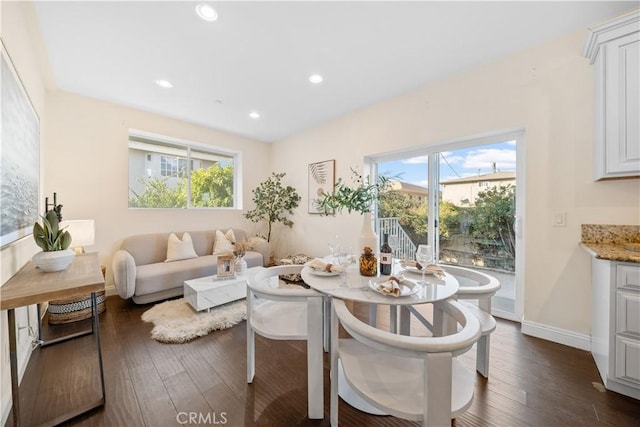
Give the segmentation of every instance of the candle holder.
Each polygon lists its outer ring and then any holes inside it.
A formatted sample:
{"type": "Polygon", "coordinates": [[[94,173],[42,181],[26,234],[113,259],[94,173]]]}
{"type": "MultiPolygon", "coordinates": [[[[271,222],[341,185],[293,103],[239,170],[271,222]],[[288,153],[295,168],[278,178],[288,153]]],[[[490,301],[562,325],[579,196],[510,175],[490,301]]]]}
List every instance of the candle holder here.
{"type": "Polygon", "coordinates": [[[51,209],[55,212],[59,222],[63,221],[62,220],[62,216],[61,212],[63,205],[59,204],[57,204],[57,194],[55,191],[53,194],[53,203],[51,204],[48,203],[49,198],[45,196],[45,211],[44,213],[46,217],[46,213],[50,210],[49,208],[51,205],[51,209]]]}

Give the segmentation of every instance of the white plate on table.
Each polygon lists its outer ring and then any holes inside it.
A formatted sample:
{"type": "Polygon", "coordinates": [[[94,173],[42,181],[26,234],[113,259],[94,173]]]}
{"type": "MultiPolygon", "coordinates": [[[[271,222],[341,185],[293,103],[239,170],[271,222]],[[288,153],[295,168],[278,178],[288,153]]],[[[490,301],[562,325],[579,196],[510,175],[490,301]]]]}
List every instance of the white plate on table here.
{"type": "MultiPolygon", "coordinates": [[[[414,295],[420,291],[420,286],[416,283],[407,279],[403,279],[399,284],[400,289],[400,293],[399,297],[414,295]]],[[[381,278],[373,280],[373,279],[369,281],[369,287],[373,290],[383,295],[393,297],[392,295],[386,294],[378,290],[378,283],[384,282],[390,279],[387,278],[381,278]]]]}
{"type": "Polygon", "coordinates": [[[341,272],[335,272],[333,271],[329,272],[322,270],[316,270],[310,267],[309,268],[310,273],[316,276],[322,276],[327,277],[336,276],[341,274],[341,272]]]}

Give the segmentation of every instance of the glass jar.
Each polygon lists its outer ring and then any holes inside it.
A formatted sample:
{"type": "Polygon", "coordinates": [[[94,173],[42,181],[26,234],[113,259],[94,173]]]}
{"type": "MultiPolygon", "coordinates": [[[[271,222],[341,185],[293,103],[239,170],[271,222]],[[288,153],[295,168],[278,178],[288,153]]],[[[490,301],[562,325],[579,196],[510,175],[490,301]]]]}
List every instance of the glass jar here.
{"type": "Polygon", "coordinates": [[[237,256],[235,260],[235,270],[233,270],[237,273],[242,273],[246,271],[248,266],[246,260],[244,259],[244,255],[240,256],[237,256]]]}
{"type": "Polygon", "coordinates": [[[360,257],[359,263],[360,269],[360,274],[364,276],[376,276],[377,272],[377,259],[373,253],[372,249],[366,246],[364,251],[360,257]]]}

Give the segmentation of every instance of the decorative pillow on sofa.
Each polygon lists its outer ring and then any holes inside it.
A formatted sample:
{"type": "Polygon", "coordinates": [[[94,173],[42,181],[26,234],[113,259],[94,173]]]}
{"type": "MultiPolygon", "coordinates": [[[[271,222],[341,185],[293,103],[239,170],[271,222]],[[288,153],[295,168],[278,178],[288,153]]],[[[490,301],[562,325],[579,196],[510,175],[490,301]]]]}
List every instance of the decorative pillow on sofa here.
{"type": "Polygon", "coordinates": [[[182,240],[178,239],[174,233],[169,234],[167,249],[167,258],[164,262],[168,262],[199,257],[194,250],[192,239],[189,233],[185,232],[182,237],[182,240]]]}
{"type": "Polygon", "coordinates": [[[216,230],[216,234],[214,247],[213,252],[214,255],[218,254],[229,253],[233,252],[234,248],[234,244],[236,240],[234,233],[232,229],[228,229],[228,231],[223,234],[220,230],[216,230]]]}

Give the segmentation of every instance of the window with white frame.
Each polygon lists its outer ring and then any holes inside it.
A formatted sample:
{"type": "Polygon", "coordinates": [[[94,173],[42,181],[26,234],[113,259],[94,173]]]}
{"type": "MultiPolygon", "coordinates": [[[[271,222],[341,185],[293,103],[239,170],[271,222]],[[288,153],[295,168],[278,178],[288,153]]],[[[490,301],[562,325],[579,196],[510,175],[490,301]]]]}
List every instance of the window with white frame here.
{"type": "Polygon", "coordinates": [[[238,187],[239,153],[202,145],[163,137],[132,133],[129,138],[129,178],[128,207],[133,208],[230,208],[237,207],[236,198],[236,188],[238,187]]]}

